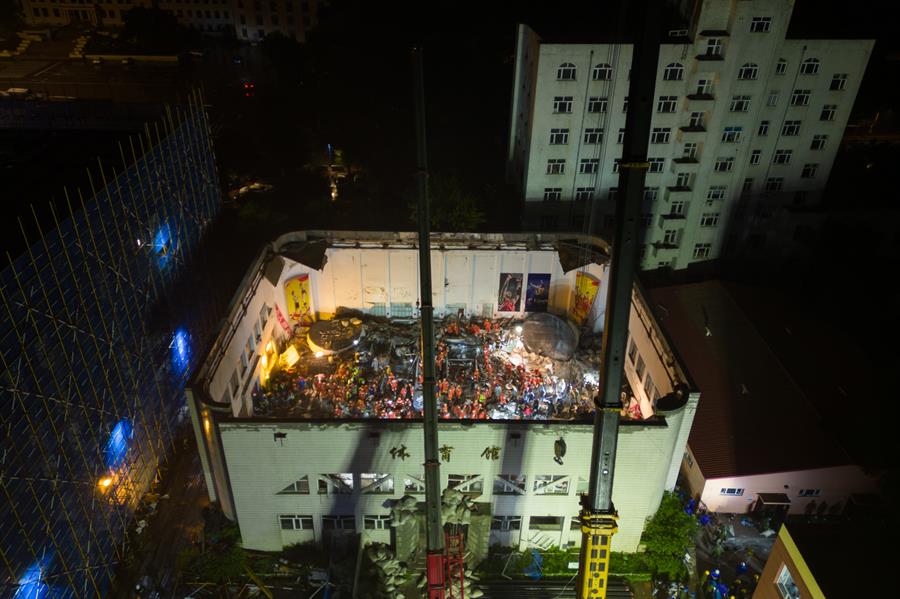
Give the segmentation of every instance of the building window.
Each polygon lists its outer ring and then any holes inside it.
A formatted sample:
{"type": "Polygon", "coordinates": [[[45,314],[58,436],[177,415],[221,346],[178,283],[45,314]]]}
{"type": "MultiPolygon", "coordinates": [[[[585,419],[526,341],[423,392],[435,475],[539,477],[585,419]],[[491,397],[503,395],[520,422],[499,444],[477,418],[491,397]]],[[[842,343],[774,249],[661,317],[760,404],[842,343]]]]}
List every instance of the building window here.
{"type": "Polygon", "coordinates": [[[653,218],[653,213],[643,213],[641,217],[641,222],[643,227],[646,228],[651,226],[653,218]]]}
{"type": "Polygon", "coordinates": [[[583,143],[587,145],[598,144],[602,143],[603,139],[603,128],[586,128],[584,131],[583,143]]]}
{"type": "Polygon", "coordinates": [[[750,95],[737,95],[732,97],[732,100],[730,106],[730,111],[735,112],[748,112],[750,105],[750,95]]]}
{"type": "Polygon", "coordinates": [[[824,105],[820,117],[820,121],[834,121],[836,112],[837,105],[824,105]]]}
{"type": "Polygon", "coordinates": [[[618,159],[614,159],[613,167],[612,171],[614,174],[619,172],[620,162],[621,164],[621,158],[616,158],[618,159]]]}
{"type": "Polygon", "coordinates": [[[562,188],[544,188],[544,192],[543,197],[544,201],[561,201],[561,196],[562,188]]]}
{"type": "Polygon", "coordinates": [[[634,364],[636,360],[637,354],[637,348],[636,343],[632,337],[629,345],[628,352],[628,356],[630,361],[634,364]]]}
{"type": "Polygon", "coordinates": [[[832,80],[830,84],[830,91],[843,91],[846,87],[848,76],[847,74],[834,74],[832,80]]]}
{"type": "Polygon", "coordinates": [[[310,490],[309,485],[309,477],[306,475],[292,483],[277,493],[278,495],[289,494],[309,494],[310,490]]]}
{"type": "Polygon", "coordinates": [[[792,150],[782,150],[780,149],[775,151],[773,158],[773,164],[780,165],[786,165],[790,164],[792,157],[792,150]]]}
{"type": "Polygon", "coordinates": [[[495,530],[505,532],[517,530],[521,529],[522,516],[492,516],[491,526],[491,530],[495,530]]]}
{"type": "Polygon", "coordinates": [[[804,165],[801,175],[802,178],[815,178],[817,171],[819,165],[815,163],[809,163],[804,165]]]}
{"type": "Polygon", "coordinates": [[[772,107],[777,106],[778,100],[779,95],[777,91],[770,91],[767,97],[767,106],[772,107]]]}
{"type": "Polygon", "coordinates": [[[683,146],[682,158],[689,159],[696,159],[697,155],[698,144],[694,142],[686,142],[683,146]]]}
{"type": "Polygon", "coordinates": [[[750,30],[751,33],[768,33],[771,27],[772,19],[771,17],[752,17],[751,21],[750,30]]]}
{"type": "Polygon", "coordinates": [[[781,76],[786,73],[787,63],[786,59],[779,59],[776,65],[775,71],[775,75],[781,76]]]}
{"type": "Polygon", "coordinates": [[[607,192],[607,201],[611,202],[615,202],[617,198],[618,191],[617,187],[610,187],[607,192]]]}
{"type": "Polygon", "coordinates": [[[670,205],[670,215],[676,215],[683,216],[685,213],[686,205],[685,201],[681,200],[673,200],[670,205]]]}
{"type": "Polygon", "coordinates": [[[547,169],[546,174],[552,175],[555,174],[564,174],[565,168],[566,159],[548,159],[547,164],[547,169]]]}
{"type": "Polygon", "coordinates": [[[559,516],[531,516],[529,520],[529,530],[546,531],[561,531],[563,526],[563,517],[559,516]]]}
{"type": "Polygon", "coordinates": [[[803,75],[815,75],[819,72],[820,63],[818,59],[814,58],[810,58],[803,61],[801,65],[800,74],[803,75]]]}
{"type": "Polygon", "coordinates": [[[394,482],[392,474],[380,473],[360,473],[360,488],[363,493],[370,494],[393,494],[394,490],[394,482]]]}
{"type": "Polygon", "coordinates": [[[720,213],[702,213],[700,221],[700,227],[716,227],[719,223],[720,213]]]}
{"type": "Polygon", "coordinates": [[[742,131],[742,127],[733,126],[729,126],[724,129],[721,141],[724,143],[738,143],[741,141],[742,131]]]}
{"type": "Polygon", "coordinates": [[[744,63],[739,69],[737,78],[740,80],[753,80],[757,79],[758,75],[758,65],[754,63],[744,63]]]}
{"type": "Polygon", "coordinates": [[[726,196],[727,186],[718,185],[716,186],[711,186],[708,191],[707,196],[707,200],[713,201],[714,200],[724,200],[726,196]]]}
{"type": "Polygon", "coordinates": [[[643,194],[643,201],[646,203],[651,203],[656,201],[658,197],[658,187],[645,187],[643,194]]]}
{"type": "Polygon", "coordinates": [[[498,474],[493,481],[493,495],[524,495],[526,492],[526,479],[525,475],[515,474],[498,474]]]}
{"type": "Polygon", "coordinates": [[[695,93],[700,96],[708,95],[712,95],[712,81],[705,79],[699,79],[696,84],[695,93]]]}
{"type": "Polygon", "coordinates": [[[716,159],[715,168],[715,172],[728,172],[732,171],[734,163],[734,157],[720,157],[716,159]]]}
{"type": "Polygon", "coordinates": [[[594,193],[595,187],[579,187],[576,189],[575,200],[580,201],[588,201],[592,199],[594,193]]]}
{"type": "Polygon", "coordinates": [[[746,192],[751,190],[752,188],[753,182],[753,178],[747,178],[744,179],[742,186],[742,191],[746,192]]]}
{"type": "Polygon", "coordinates": [[[723,43],[721,39],[716,38],[712,38],[707,41],[707,45],[705,53],[708,56],[721,56],[723,51],[723,43]]]}
{"type": "Polygon", "coordinates": [[[229,390],[232,397],[237,397],[237,393],[240,385],[240,380],[237,369],[232,372],[229,382],[229,390]]]}
{"type": "Polygon", "coordinates": [[[799,497],[815,497],[821,495],[821,489],[800,489],[798,493],[799,497]]]}
{"type": "Polygon", "coordinates": [[[678,96],[659,96],[657,107],[657,112],[662,113],[675,113],[676,107],[678,96]]]}
{"type": "Polygon", "coordinates": [[[669,143],[671,128],[653,128],[651,134],[650,143],[655,144],[664,144],[669,143]]]}
{"type": "Polygon", "coordinates": [[[759,165],[760,163],[762,150],[752,150],[750,160],[750,165],[759,165]]]}
{"type": "Polygon", "coordinates": [[[457,489],[461,492],[468,493],[479,494],[483,492],[483,480],[481,476],[473,474],[469,475],[450,474],[448,477],[448,488],[457,489]]]}
{"type": "Polygon", "coordinates": [[[679,63],[670,63],[665,67],[663,75],[663,79],[666,81],[678,81],[683,79],[684,71],[683,66],[679,63]]]}
{"type": "Polygon", "coordinates": [[[322,517],[322,522],[323,530],[337,530],[356,531],[356,524],[355,517],[351,515],[327,515],[322,517]]]}
{"type": "Polygon", "coordinates": [[[828,135],[814,135],[810,147],[811,150],[824,150],[828,135]]]}
{"type": "Polygon", "coordinates": [[[612,77],[612,67],[608,64],[598,64],[593,68],[592,73],[592,77],[594,81],[609,81],[612,77]]]}
{"type": "Polygon", "coordinates": [[[694,245],[693,251],[692,255],[693,259],[705,259],[710,257],[711,251],[711,243],[699,243],[694,245]]]}
{"type": "Polygon", "coordinates": [[[599,159],[581,159],[579,166],[579,174],[593,174],[598,172],[599,168],[599,159]]]}
{"type": "Polygon", "coordinates": [[[629,99],[630,98],[626,96],[623,100],[623,106],[622,111],[623,113],[627,113],[628,109],[629,99]]]}
{"type": "Polygon", "coordinates": [[[573,97],[571,96],[554,96],[553,111],[555,113],[571,113],[572,109],[573,97]]]}
{"type": "Polygon", "coordinates": [[[389,530],[391,522],[391,515],[364,515],[364,529],[369,530],[389,530]]]}
{"type": "Polygon", "coordinates": [[[425,494],[425,486],[424,481],[420,478],[415,477],[408,475],[404,480],[404,493],[409,494],[425,494]]]}
{"type": "Polygon", "coordinates": [[[697,112],[691,112],[689,123],[689,126],[693,128],[704,128],[704,112],[699,111],[697,112]]]}
{"type": "Polygon", "coordinates": [[[625,129],[621,127],[618,131],[617,136],[617,144],[623,144],[624,140],[625,133],[625,129]]]}
{"type": "Polygon", "coordinates": [[[776,580],[776,587],[778,591],[783,599],[801,599],[801,595],[799,590],[793,579],[791,574],[786,565],[783,565],[776,580]]]}
{"type": "Polygon", "coordinates": [[[722,495],[737,496],[741,496],[745,493],[743,488],[721,488],[720,493],[722,495]]]}
{"type": "Polygon", "coordinates": [[[782,190],[783,186],[784,179],[780,177],[771,177],[766,180],[765,192],[778,192],[782,190]]]}
{"type": "Polygon", "coordinates": [[[590,97],[588,101],[588,113],[604,113],[607,111],[608,103],[608,99],[604,97],[590,97]]]}
{"type": "Polygon", "coordinates": [[[319,495],[347,495],[352,494],[354,488],[353,473],[336,473],[334,474],[319,474],[317,491],[319,495]]]}
{"type": "Polygon", "coordinates": [[[568,495],[570,478],[568,475],[551,475],[535,475],[535,479],[533,485],[533,491],[535,495],[568,495]]]}
{"type": "Polygon", "coordinates": [[[664,169],[665,162],[665,158],[648,158],[649,166],[649,173],[662,173],[664,169]]]}
{"type": "Polygon", "coordinates": [[[569,130],[566,128],[551,128],[550,133],[550,145],[560,145],[568,143],[568,138],[569,130]]]}
{"type": "Polygon", "coordinates": [[[807,106],[809,103],[811,92],[811,90],[805,89],[796,89],[792,92],[791,101],[791,106],[807,106]]]}
{"type": "Polygon", "coordinates": [[[683,172],[677,174],[676,181],[676,187],[690,189],[692,184],[693,177],[692,173],[683,172]]]}
{"type": "Polygon", "coordinates": [[[795,136],[799,135],[801,121],[797,120],[788,120],[784,122],[781,133],[782,136],[795,136]]]}
{"type": "Polygon", "coordinates": [[[769,125],[769,121],[763,119],[760,123],[758,130],[758,136],[766,136],[768,133],[769,125]]]}
{"type": "Polygon", "coordinates": [[[694,464],[694,463],[693,459],[689,451],[686,450],[683,455],[683,460],[687,463],[688,467],[688,468],[692,468],[694,464]]]}
{"type": "Polygon", "coordinates": [[[279,518],[281,530],[313,530],[313,520],[312,516],[300,515],[280,515],[279,518]]]}
{"type": "Polygon", "coordinates": [[[576,68],[574,64],[570,63],[563,63],[558,67],[557,72],[557,80],[575,80],[576,76],[576,68]]]}

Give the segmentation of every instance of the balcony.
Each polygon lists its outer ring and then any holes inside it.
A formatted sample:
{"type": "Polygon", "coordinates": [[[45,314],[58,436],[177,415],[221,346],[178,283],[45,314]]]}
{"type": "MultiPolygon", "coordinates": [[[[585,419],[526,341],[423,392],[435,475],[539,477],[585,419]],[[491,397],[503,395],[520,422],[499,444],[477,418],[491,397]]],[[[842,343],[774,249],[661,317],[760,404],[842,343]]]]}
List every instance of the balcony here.
{"type": "Polygon", "coordinates": [[[688,192],[692,191],[692,187],[689,185],[674,185],[666,187],[667,191],[672,192],[688,192]]]}
{"type": "Polygon", "coordinates": [[[700,54],[695,57],[697,61],[724,61],[724,54],[700,54]]]}
{"type": "Polygon", "coordinates": [[[694,94],[689,94],[686,96],[688,100],[697,101],[715,101],[715,96],[710,93],[696,93],[694,94]]]}
{"type": "Polygon", "coordinates": [[[674,164],[698,164],[699,160],[695,157],[684,156],[686,157],[681,157],[673,159],[674,164]]]}
{"type": "Polygon", "coordinates": [[[670,213],[661,215],[662,220],[682,220],[686,219],[686,215],[683,213],[670,213]]]}
{"type": "Polygon", "coordinates": [[[689,125],[687,126],[680,126],[679,130],[684,133],[705,133],[707,128],[703,125],[689,125]]]}
{"type": "Polygon", "coordinates": [[[676,243],[664,241],[656,241],[651,244],[655,249],[660,250],[674,249],[678,249],[679,245],[676,243]]]}

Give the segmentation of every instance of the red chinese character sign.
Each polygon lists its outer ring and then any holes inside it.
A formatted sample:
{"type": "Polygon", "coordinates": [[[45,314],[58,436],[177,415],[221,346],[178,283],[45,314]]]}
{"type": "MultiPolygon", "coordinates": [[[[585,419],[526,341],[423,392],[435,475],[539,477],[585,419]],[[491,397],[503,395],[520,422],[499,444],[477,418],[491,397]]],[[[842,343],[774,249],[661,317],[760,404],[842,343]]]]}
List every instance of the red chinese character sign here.
{"type": "Polygon", "coordinates": [[[599,281],[587,273],[577,272],[574,299],[569,311],[569,317],[575,325],[580,326],[582,325],[590,312],[591,308],[599,290],[600,285],[599,281]]]}

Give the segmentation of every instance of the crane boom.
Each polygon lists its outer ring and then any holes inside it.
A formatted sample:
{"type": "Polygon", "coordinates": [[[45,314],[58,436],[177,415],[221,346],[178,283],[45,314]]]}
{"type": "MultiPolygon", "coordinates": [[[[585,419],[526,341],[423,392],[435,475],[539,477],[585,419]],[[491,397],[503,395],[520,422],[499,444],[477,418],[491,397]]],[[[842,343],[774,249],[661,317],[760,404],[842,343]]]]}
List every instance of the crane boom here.
{"type": "Polygon", "coordinates": [[[438,456],[438,417],[435,396],[435,347],[434,343],[430,248],[430,221],[425,123],[424,78],[421,48],[413,48],[414,90],[417,142],[417,165],[416,176],[418,200],[417,206],[419,254],[421,334],[421,346],[423,381],[424,431],[426,518],[426,563],[427,599],[444,599],[446,593],[444,533],[441,518],[440,462],[438,456]]]}
{"type": "MultiPolygon", "coordinates": [[[[594,431],[588,494],[582,497],[581,521],[582,537],[579,576],[579,596],[583,599],[606,599],[611,538],[618,530],[617,523],[618,515],[612,501],[612,496],[620,412],[622,405],[620,397],[634,277],[637,262],[640,233],[640,216],[646,172],[649,166],[647,154],[659,50],[659,21],[661,10],[658,0],[647,0],[642,39],[634,46],[629,87],[629,101],[619,179],[619,193],[616,208],[616,223],[609,270],[609,280],[601,356],[600,393],[595,402],[594,431]]],[[[596,235],[595,224],[592,219],[591,234],[596,235]]]]}

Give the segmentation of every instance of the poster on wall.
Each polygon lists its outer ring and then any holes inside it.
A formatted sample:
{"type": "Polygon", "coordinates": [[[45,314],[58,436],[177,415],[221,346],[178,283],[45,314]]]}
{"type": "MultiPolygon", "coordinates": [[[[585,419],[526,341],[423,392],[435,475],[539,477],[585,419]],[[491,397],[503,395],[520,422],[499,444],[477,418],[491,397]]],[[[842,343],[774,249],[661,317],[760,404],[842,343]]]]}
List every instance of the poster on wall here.
{"type": "Polygon", "coordinates": [[[499,288],[497,305],[500,312],[516,312],[521,310],[521,297],[523,278],[523,273],[500,273],[499,288]]]}
{"type": "Polygon", "coordinates": [[[288,316],[293,322],[305,325],[313,323],[310,304],[309,279],[309,274],[302,274],[285,282],[284,287],[288,316]]]}
{"type": "Polygon", "coordinates": [[[528,278],[528,285],[526,290],[525,311],[530,312],[546,312],[549,301],[549,291],[551,275],[548,273],[529,273],[528,278]]]}
{"type": "Polygon", "coordinates": [[[582,325],[590,312],[592,306],[599,289],[600,282],[590,275],[582,272],[576,272],[575,296],[569,312],[569,316],[573,323],[578,326],[582,325]]]}

